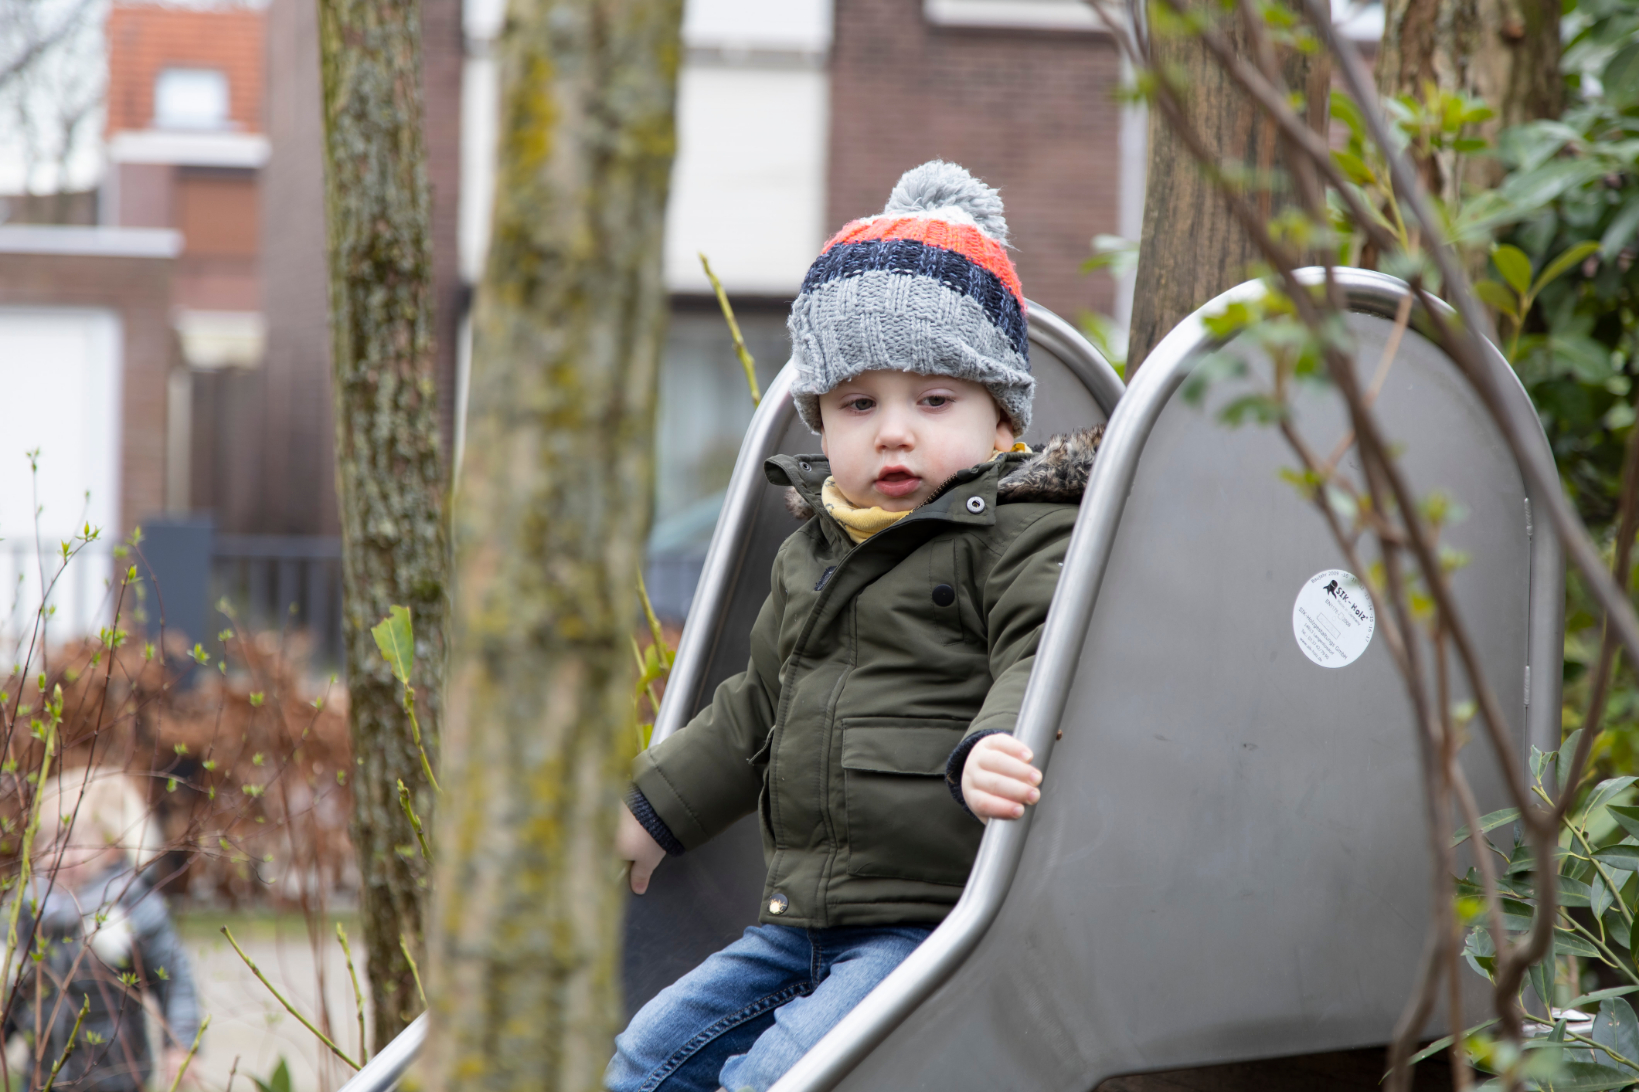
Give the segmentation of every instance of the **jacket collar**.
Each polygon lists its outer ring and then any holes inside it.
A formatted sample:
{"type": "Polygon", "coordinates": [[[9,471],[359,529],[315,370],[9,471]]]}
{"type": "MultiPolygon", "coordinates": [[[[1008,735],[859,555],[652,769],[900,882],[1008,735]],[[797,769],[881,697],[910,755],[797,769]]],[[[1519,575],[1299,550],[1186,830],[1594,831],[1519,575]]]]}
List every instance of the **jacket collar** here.
{"type": "MultiPolygon", "coordinates": [[[[956,487],[973,487],[960,495],[962,504],[977,488],[987,504],[1017,502],[1080,503],[1103,436],[1103,424],[1069,433],[1055,435],[1036,453],[1010,453],[1001,459],[959,473],[923,508],[932,509],[956,487]]],[[[823,509],[819,490],[830,472],[828,460],[822,455],[778,456],[766,460],[765,473],[772,484],[787,486],[786,506],[794,518],[805,521],[823,509]]],[[[847,537],[831,519],[822,522],[847,537]]]]}
{"type": "MultiPolygon", "coordinates": [[[[865,541],[873,542],[903,526],[929,520],[939,520],[956,525],[985,526],[994,524],[999,485],[1002,478],[1033,457],[1027,452],[1007,454],[995,460],[959,471],[929,499],[891,527],[865,541]]],[[[789,487],[801,507],[791,503],[792,497],[788,494],[788,507],[801,518],[816,515],[828,540],[846,550],[855,547],[846,532],[825,509],[820,497],[821,486],[831,473],[828,460],[822,455],[776,455],[764,461],[765,475],[772,485],[789,487]]]]}

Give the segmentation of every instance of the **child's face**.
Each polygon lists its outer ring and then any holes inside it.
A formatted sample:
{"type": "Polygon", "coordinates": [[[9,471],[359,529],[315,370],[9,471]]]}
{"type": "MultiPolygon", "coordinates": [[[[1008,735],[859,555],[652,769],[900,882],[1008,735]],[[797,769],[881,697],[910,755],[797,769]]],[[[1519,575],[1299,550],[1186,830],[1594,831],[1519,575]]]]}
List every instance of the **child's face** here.
{"type": "Polygon", "coordinates": [[[996,450],[1010,449],[1014,439],[1010,424],[988,391],[979,383],[942,376],[924,376],[893,370],[867,371],[819,397],[822,426],[821,444],[840,492],[855,506],[907,512],[924,502],[955,473],[988,460],[996,450]]]}

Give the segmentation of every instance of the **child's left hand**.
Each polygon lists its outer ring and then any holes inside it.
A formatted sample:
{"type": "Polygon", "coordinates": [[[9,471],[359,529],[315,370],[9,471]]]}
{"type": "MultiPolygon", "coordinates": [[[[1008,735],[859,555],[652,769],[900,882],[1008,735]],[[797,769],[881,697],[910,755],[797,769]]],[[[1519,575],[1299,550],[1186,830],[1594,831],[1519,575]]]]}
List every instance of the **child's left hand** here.
{"type": "Polygon", "coordinates": [[[1025,805],[1035,804],[1040,798],[1041,772],[1029,764],[1034,755],[1024,743],[1011,735],[998,733],[984,737],[972,748],[965,762],[961,779],[962,795],[969,809],[985,823],[992,818],[1017,819],[1023,815],[1025,805]]]}

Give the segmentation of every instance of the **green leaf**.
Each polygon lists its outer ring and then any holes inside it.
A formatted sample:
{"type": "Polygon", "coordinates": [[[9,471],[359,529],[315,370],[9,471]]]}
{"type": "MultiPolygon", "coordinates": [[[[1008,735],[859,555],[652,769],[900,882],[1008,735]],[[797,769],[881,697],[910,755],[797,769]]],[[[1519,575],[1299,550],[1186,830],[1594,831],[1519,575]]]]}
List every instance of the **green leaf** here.
{"type": "Polygon", "coordinates": [[[1505,282],[1522,296],[1530,290],[1532,270],[1529,257],[1520,249],[1510,244],[1501,244],[1496,247],[1492,254],[1492,260],[1505,282]]]}
{"type": "Polygon", "coordinates": [[[260,1092],[291,1092],[291,1081],[287,1063],[281,1054],[277,1067],[266,1081],[253,1075],[252,1079],[260,1092]]]}
{"type": "MultiPolygon", "coordinates": [[[[1430,1044],[1415,1054],[1408,1061],[1407,1065],[1415,1065],[1449,1047],[1453,1041],[1453,1036],[1448,1035],[1430,1044]]],[[[1465,1039],[1497,1023],[1499,1018],[1492,1018],[1468,1029],[1462,1034],[1465,1039]]]]}
{"type": "Polygon", "coordinates": [[[1639,871],[1639,845],[1622,844],[1603,848],[1595,852],[1595,858],[1611,867],[1628,871],[1639,871]]]}
{"type": "Polygon", "coordinates": [[[1590,883],[1590,910],[1595,919],[1602,918],[1615,901],[1615,897],[1606,885],[1602,877],[1596,873],[1590,883]]]}
{"type": "Polygon", "coordinates": [[[1607,228],[1600,242],[1600,251],[1607,260],[1615,258],[1639,228],[1639,199],[1631,199],[1618,212],[1607,228]]]}
{"type": "Polygon", "coordinates": [[[1579,381],[1589,384],[1601,384],[1617,374],[1610,347],[1585,334],[1575,333],[1561,333],[1550,336],[1547,341],[1547,347],[1556,362],[1579,381]]]}
{"type": "Polygon", "coordinates": [[[1570,774],[1570,767],[1575,755],[1582,730],[1577,728],[1563,742],[1556,756],[1556,776],[1559,792],[1564,793],[1570,774]]]}
{"type": "MultiPolygon", "coordinates": [[[[1505,808],[1480,817],[1480,832],[1484,834],[1504,825],[1517,821],[1520,814],[1518,808],[1505,808]]],[[[1470,835],[1469,828],[1465,825],[1457,829],[1453,837],[1452,846],[1457,846],[1468,839],[1470,835]]]]}
{"type": "Polygon", "coordinates": [[[1546,967],[1552,966],[1553,962],[1550,944],[1550,954],[1538,963],[1531,966],[1528,971],[1528,979],[1544,1010],[1551,1004],[1551,1000],[1543,1001],[1545,997],[1551,999],[1553,995],[1549,982],[1546,967]]]}
{"type": "Polygon", "coordinates": [[[1613,105],[1619,108],[1630,106],[1639,103],[1639,42],[1633,42],[1619,50],[1607,63],[1601,76],[1601,83],[1606,99],[1613,105]]]}
{"type": "Polygon", "coordinates": [[[1622,806],[1612,805],[1607,808],[1609,813],[1628,835],[1639,838],[1639,806],[1622,806]]]}
{"type": "Polygon", "coordinates": [[[371,629],[371,633],[378,647],[396,679],[402,684],[408,686],[414,661],[413,635],[410,611],[406,607],[395,605],[390,608],[390,615],[371,629]]]}
{"type": "Polygon", "coordinates": [[[1362,186],[1370,185],[1377,180],[1375,174],[1361,158],[1347,151],[1335,150],[1331,154],[1334,162],[1339,169],[1350,181],[1362,186]]]}
{"type": "Polygon", "coordinates": [[[1365,139],[1366,126],[1364,116],[1358,104],[1343,91],[1333,90],[1330,95],[1330,110],[1332,118],[1342,121],[1356,140],[1365,139]]]}
{"type": "Polygon", "coordinates": [[[1555,1092],[1605,1092],[1626,1087],[1635,1080],[1634,1074],[1628,1070],[1600,1062],[1577,1060],[1567,1060],[1562,1062],[1547,1085],[1555,1092]]]}
{"type": "Polygon", "coordinates": [[[1531,289],[1532,296],[1538,294],[1547,284],[1551,283],[1568,270],[1580,264],[1586,258],[1600,249],[1600,243],[1590,240],[1585,240],[1561,254],[1546,266],[1531,289]]]}
{"type": "MultiPolygon", "coordinates": [[[[1590,1037],[1602,1045],[1610,1047],[1614,1052],[1630,1060],[1639,1059],[1639,1021],[1628,1001],[1621,998],[1611,998],[1601,1002],[1590,1037]]],[[[1635,1079],[1636,1074],[1630,1074],[1629,1080],[1635,1079]]]]}
{"type": "Polygon", "coordinates": [[[1634,784],[1639,778],[1634,776],[1624,776],[1604,780],[1595,787],[1587,803],[1577,812],[1581,816],[1590,816],[1599,808],[1634,784]]]}
{"type": "Polygon", "coordinates": [[[1544,776],[1547,763],[1552,753],[1542,751],[1533,744],[1530,749],[1529,764],[1533,779],[1540,781],[1544,776]]]}
{"type": "Polygon", "coordinates": [[[1556,929],[1556,951],[1562,954],[1570,954],[1593,959],[1600,959],[1601,955],[1596,948],[1580,935],[1562,927],[1556,929]]]}
{"type": "Polygon", "coordinates": [[[1519,297],[1508,287],[1496,280],[1487,278],[1474,283],[1475,294],[1485,303],[1491,306],[1501,313],[1518,318],[1519,297]]]}
{"type": "Polygon", "coordinates": [[[1624,996],[1639,990],[1639,985],[1630,985],[1599,990],[1574,998],[1566,1007],[1575,1009],[1611,998],[1624,996]]]}
{"type": "Polygon", "coordinates": [[[1559,901],[1561,906],[1585,908],[1591,906],[1592,890],[1587,884],[1567,876],[1561,876],[1558,881],[1559,901]]]}

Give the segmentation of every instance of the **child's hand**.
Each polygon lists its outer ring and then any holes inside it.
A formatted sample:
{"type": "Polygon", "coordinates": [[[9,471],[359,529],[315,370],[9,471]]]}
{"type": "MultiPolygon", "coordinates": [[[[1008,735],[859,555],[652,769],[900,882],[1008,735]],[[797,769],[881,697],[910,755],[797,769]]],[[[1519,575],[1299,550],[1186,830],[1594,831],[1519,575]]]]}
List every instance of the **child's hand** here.
{"type": "Polygon", "coordinates": [[[1040,798],[1041,772],[1029,764],[1033,754],[1025,744],[1011,735],[999,733],[984,737],[974,745],[965,762],[961,779],[962,795],[969,809],[984,822],[992,818],[1015,819],[1023,815],[1025,805],[1036,803],[1040,798]]]}
{"type": "Polygon", "coordinates": [[[616,848],[619,859],[631,862],[630,886],[633,893],[640,895],[645,892],[654,869],[666,857],[666,852],[643,827],[624,805],[620,810],[616,839],[616,848]]]}

